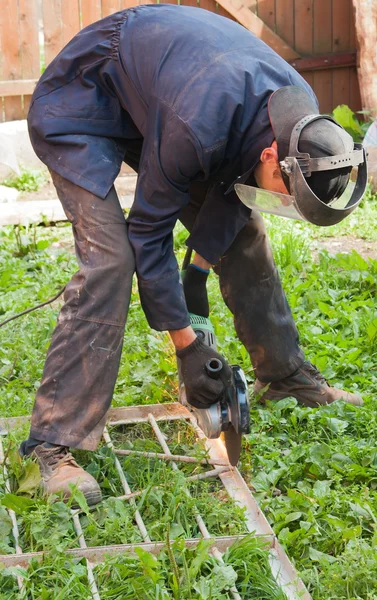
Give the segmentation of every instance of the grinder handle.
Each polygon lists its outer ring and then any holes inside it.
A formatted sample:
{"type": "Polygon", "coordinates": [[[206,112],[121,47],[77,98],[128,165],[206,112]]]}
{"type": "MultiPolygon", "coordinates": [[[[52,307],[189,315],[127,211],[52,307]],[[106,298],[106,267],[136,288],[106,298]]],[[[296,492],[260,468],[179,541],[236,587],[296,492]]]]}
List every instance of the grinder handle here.
{"type": "Polygon", "coordinates": [[[208,360],[206,364],[206,369],[208,376],[212,378],[213,379],[219,379],[221,372],[223,369],[223,363],[219,359],[214,357],[214,358],[208,360]]]}

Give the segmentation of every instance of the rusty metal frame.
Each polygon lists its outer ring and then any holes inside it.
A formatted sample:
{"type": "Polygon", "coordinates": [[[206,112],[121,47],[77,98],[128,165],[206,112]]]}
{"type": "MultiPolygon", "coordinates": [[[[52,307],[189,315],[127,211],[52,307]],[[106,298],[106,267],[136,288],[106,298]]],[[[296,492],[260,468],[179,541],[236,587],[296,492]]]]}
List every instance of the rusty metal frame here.
{"type": "MultiPolygon", "coordinates": [[[[118,457],[125,454],[152,457],[168,461],[174,471],[178,469],[177,462],[181,461],[186,462],[184,457],[173,455],[157,422],[183,420],[190,423],[199,438],[203,440],[209,456],[207,464],[216,467],[197,478],[219,477],[228,494],[237,504],[245,509],[247,530],[259,537],[265,538],[270,547],[270,563],[273,575],[286,594],[288,600],[311,600],[311,597],[277,539],[267,520],[237,468],[231,466],[228,461],[225,447],[221,439],[211,440],[206,438],[199,428],[193,415],[181,403],[146,405],[111,409],[109,413],[108,426],[129,425],[139,423],[149,423],[162,449],[161,453],[145,453],[131,450],[123,451],[115,448],[107,428],[104,429],[103,439],[114,454],[115,465],[125,494],[119,497],[135,507],[134,518],[144,541],[137,544],[123,544],[95,547],[88,547],[81,527],[79,511],[72,510],[72,517],[80,548],[67,549],[67,554],[77,557],[85,558],[89,584],[93,600],[101,600],[93,572],[93,566],[101,562],[105,556],[131,552],[137,547],[141,547],[150,552],[156,554],[164,547],[164,543],[151,541],[141,515],[136,508],[135,497],[143,491],[132,491],[118,457]]],[[[15,542],[15,554],[0,556],[0,562],[7,566],[26,566],[32,558],[42,559],[44,552],[24,553],[20,547],[17,521],[15,513],[9,510],[13,526],[13,535],[15,542]]],[[[203,517],[195,510],[198,527],[203,538],[212,540],[211,552],[215,559],[221,562],[223,553],[237,540],[242,539],[243,535],[235,536],[212,537],[208,530],[203,517]]],[[[10,430],[30,420],[27,416],[5,419],[0,419],[0,434],[4,435],[10,430]]],[[[3,449],[0,436],[0,461],[3,465],[6,491],[10,491],[3,449]]],[[[235,585],[230,591],[234,600],[242,600],[235,585]]],[[[191,547],[199,543],[201,538],[186,540],[186,546],[191,547]]],[[[22,577],[17,577],[18,585],[22,591],[23,585],[22,577]]],[[[197,463],[202,464],[203,460],[197,459],[197,463]]],[[[187,476],[186,481],[193,479],[187,476]]]]}

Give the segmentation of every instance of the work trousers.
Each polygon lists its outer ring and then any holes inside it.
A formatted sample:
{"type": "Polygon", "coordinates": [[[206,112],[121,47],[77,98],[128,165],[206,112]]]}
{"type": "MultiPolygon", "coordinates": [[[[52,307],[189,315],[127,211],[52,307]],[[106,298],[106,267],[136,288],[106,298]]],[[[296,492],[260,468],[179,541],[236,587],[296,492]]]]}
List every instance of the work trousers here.
{"type": "MultiPolygon", "coordinates": [[[[94,451],[100,441],[117,377],[135,267],[133,252],[128,239],[126,222],[114,186],[104,201],[52,172],[54,183],[66,214],[72,225],[79,269],[65,288],[64,301],[47,355],[41,384],[38,390],[32,416],[29,449],[36,440],[94,451]]],[[[304,358],[298,344],[298,334],[274,262],[262,217],[253,211],[251,218],[236,238],[215,269],[219,276],[220,288],[225,302],[233,314],[237,335],[248,351],[257,377],[265,382],[278,380],[292,374],[302,363],[304,358]]],[[[182,223],[190,229],[203,200],[194,198],[182,213],[182,223]]]]}

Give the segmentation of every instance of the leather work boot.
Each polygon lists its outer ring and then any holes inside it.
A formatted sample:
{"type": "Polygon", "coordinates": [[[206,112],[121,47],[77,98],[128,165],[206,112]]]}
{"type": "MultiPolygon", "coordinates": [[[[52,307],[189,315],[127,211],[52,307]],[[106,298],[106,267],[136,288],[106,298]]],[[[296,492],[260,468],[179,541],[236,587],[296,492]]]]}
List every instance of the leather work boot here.
{"type": "MultiPolygon", "coordinates": [[[[269,400],[280,400],[290,396],[296,398],[299,403],[309,407],[316,407],[329,404],[333,402],[341,399],[346,402],[358,406],[363,405],[363,401],[360,395],[344,391],[330,386],[318,369],[308,361],[305,361],[299,369],[289,376],[281,380],[275,382],[271,382],[268,389],[263,393],[259,399],[262,402],[269,400]]],[[[257,380],[254,387],[254,393],[258,395],[268,384],[257,380]]]]}
{"type": "Polygon", "coordinates": [[[65,501],[71,496],[70,483],[84,494],[88,505],[98,504],[102,498],[100,487],[95,479],[81,467],[77,464],[67,447],[63,446],[46,447],[42,444],[35,447],[33,454],[37,458],[42,478],[42,488],[47,495],[60,493],[63,492],[65,501]]]}

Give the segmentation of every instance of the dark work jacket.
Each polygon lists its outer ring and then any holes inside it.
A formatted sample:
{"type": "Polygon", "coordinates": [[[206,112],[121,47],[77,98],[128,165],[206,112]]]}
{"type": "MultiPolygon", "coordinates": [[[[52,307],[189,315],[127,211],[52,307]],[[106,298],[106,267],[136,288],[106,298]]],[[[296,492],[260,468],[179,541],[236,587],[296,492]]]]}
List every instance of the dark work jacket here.
{"type": "Polygon", "coordinates": [[[213,265],[217,263],[251,215],[237,198],[232,186],[237,177],[247,172],[239,181],[244,181],[257,164],[261,150],[272,143],[273,135],[268,116],[267,101],[272,92],[283,85],[298,85],[313,93],[301,76],[264,43],[239,24],[202,9],[170,5],[146,5],[121,11],[84,29],[67,45],[47,68],[35,90],[28,118],[30,136],[36,153],[49,167],[72,182],[105,199],[124,160],[138,169],[138,177],[135,200],[128,219],[129,238],[134,251],[141,301],[150,325],[158,330],[183,328],[190,324],[173,248],[172,232],[176,222],[190,198],[189,190],[191,182],[202,182],[210,191],[193,227],[188,244],[213,265]],[[141,154],[134,161],[135,149],[142,146],[141,154]]]}

